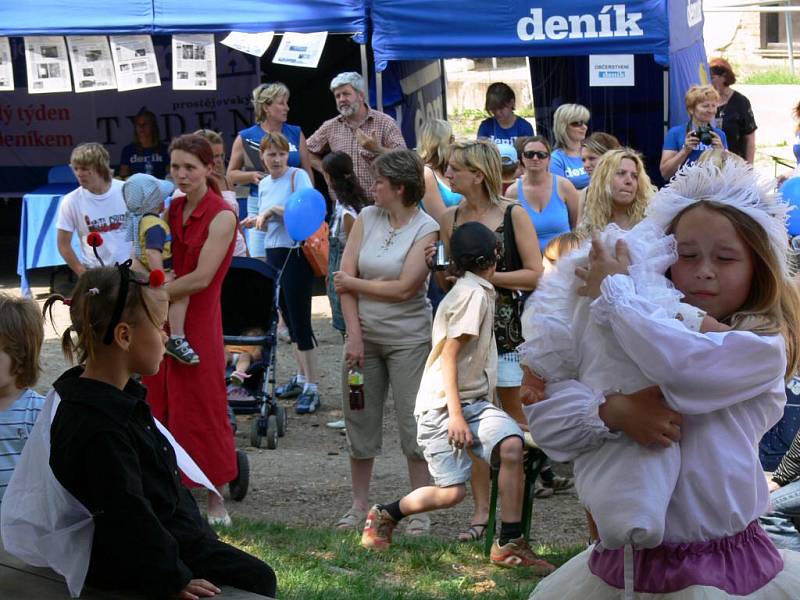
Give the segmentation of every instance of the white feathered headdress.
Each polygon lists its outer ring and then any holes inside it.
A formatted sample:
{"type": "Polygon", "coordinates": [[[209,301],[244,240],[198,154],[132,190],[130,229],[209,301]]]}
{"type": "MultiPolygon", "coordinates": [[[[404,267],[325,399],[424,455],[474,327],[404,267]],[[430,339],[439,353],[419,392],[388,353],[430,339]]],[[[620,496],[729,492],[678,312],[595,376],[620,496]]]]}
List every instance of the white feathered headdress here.
{"type": "Polygon", "coordinates": [[[750,164],[726,155],[720,160],[705,160],[682,168],[671,181],[654,195],[647,208],[646,219],[654,222],[665,231],[678,213],[700,200],[708,200],[736,208],[754,219],[767,233],[772,250],[780,263],[784,276],[789,272],[788,254],[789,248],[786,224],[790,207],[775,189],[775,182],[756,173],[750,164]]]}

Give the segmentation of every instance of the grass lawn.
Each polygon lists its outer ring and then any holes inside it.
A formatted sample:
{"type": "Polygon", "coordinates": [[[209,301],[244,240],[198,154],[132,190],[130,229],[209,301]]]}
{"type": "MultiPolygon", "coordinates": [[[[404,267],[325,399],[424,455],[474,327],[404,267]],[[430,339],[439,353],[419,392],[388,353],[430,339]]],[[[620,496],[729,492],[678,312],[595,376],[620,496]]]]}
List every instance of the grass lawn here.
{"type": "MultiPolygon", "coordinates": [[[[526,600],[539,579],[522,570],[509,570],[491,566],[483,556],[478,543],[464,544],[452,543],[428,537],[418,538],[397,535],[391,551],[383,553],[365,550],[359,546],[360,532],[339,532],[328,529],[301,530],[281,525],[235,518],[233,526],[218,531],[223,540],[265,560],[277,573],[280,600],[418,600],[441,599],[526,600]]],[[[534,547],[535,551],[554,564],[560,565],[583,548],[561,549],[534,547]]]]}

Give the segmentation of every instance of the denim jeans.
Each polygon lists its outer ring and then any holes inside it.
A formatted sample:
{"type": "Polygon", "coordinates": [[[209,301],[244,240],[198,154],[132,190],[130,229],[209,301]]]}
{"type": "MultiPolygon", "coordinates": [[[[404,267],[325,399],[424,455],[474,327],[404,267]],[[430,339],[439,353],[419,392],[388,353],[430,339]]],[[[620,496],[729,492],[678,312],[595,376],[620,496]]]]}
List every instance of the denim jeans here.
{"type": "Polygon", "coordinates": [[[795,481],[772,492],[770,496],[770,503],[771,511],[760,518],[760,523],[778,549],[800,551],[800,531],[797,526],[800,522],[800,479],[795,481]]]}

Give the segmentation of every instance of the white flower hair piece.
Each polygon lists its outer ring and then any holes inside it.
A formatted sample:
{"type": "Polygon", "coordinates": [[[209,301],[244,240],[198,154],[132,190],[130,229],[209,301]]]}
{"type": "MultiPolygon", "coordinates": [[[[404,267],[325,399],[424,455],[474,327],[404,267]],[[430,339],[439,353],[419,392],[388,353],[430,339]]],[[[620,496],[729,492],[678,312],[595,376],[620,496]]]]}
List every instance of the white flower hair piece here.
{"type": "Polygon", "coordinates": [[[646,211],[646,220],[652,220],[665,231],[677,214],[700,200],[707,200],[736,208],[754,219],[766,232],[773,252],[781,265],[782,274],[787,277],[790,271],[788,256],[789,248],[787,228],[788,211],[793,209],[775,189],[775,181],[758,175],[751,166],[743,161],[727,158],[719,165],[711,161],[703,161],[682,168],[669,183],[653,196],[646,211]]]}

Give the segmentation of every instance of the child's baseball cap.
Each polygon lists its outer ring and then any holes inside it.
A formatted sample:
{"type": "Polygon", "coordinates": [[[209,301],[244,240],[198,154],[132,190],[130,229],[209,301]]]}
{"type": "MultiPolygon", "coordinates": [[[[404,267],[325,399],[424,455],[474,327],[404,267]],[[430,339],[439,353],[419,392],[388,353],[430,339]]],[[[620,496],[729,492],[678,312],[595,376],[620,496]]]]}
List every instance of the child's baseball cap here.
{"type": "Polygon", "coordinates": [[[457,265],[467,270],[474,268],[486,268],[496,263],[496,252],[498,240],[494,232],[484,225],[474,220],[463,224],[456,229],[451,238],[450,245],[450,257],[457,265]]]}
{"type": "Polygon", "coordinates": [[[165,200],[173,191],[174,187],[171,182],[158,179],[150,175],[142,173],[137,173],[130,176],[124,183],[122,191],[128,211],[139,216],[148,213],[158,213],[160,207],[165,200]]]}
{"type": "Polygon", "coordinates": [[[518,154],[516,150],[512,145],[505,143],[497,144],[497,148],[500,154],[502,166],[506,166],[518,163],[519,161],[518,154]]]}

